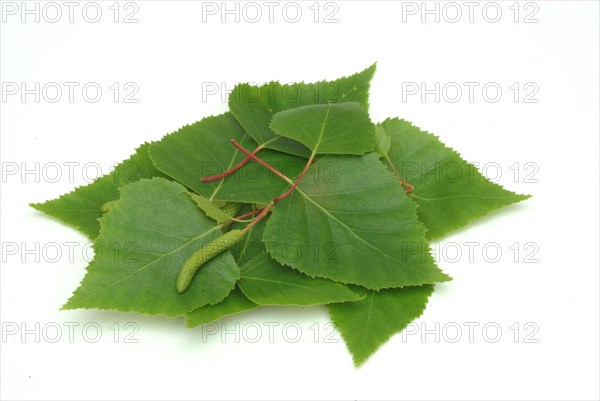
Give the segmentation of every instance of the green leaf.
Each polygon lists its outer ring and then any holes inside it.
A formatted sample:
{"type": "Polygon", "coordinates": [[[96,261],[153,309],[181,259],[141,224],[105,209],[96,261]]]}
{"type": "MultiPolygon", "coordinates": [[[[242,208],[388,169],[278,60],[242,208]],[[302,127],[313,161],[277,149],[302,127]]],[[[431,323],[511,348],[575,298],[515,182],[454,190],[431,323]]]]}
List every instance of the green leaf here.
{"type": "Polygon", "coordinates": [[[417,211],[419,219],[427,229],[427,238],[431,240],[436,239],[481,217],[497,209],[529,198],[529,195],[520,195],[506,190],[499,185],[491,182],[479,173],[475,166],[464,161],[456,151],[445,146],[436,136],[421,130],[406,121],[398,119],[389,119],[380,124],[392,141],[388,158],[402,178],[415,186],[411,198],[419,204],[417,211]]]}
{"type": "MultiPolygon", "coordinates": [[[[185,126],[176,132],[166,136],[158,142],[153,143],[150,149],[150,156],[157,168],[211,201],[226,201],[250,203],[268,203],[288,186],[286,182],[254,161],[249,162],[235,173],[223,179],[207,183],[199,181],[202,177],[219,174],[234,166],[246,156],[229,142],[233,139],[252,152],[257,146],[230,113],[209,117],[191,125],[185,126]]],[[[258,156],[292,178],[299,174],[306,162],[303,158],[269,150],[263,150],[258,156]]]]}
{"type": "Polygon", "coordinates": [[[230,253],[226,252],[210,261],[198,272],[189,289],[183,294],[177,294],[175,286],[178,273],[185,260],[203,245],[221,235],[220,227],[200,210],[189,197],[185,188],[179,184],[160,178],[141,180],[122,188],[118,206],[100,219],[101,230],[96,242],[96,256],[87,269],[87,273],[80,286],[62,309],[94,308],[108,309],[174,316],[180,315],[207,304],[214,304],[222,301],[233,288],[239,276],[239,270],[230,253]]]}
{"type": "Polygon", "coordinates": [[[433,291],[433,286],[425,285],[395,289],[389,289],[378,291],[370,291],[364,299],[356,302],[350,302],[327,305],[332,321],[340,332],[352,356],[356,366],[361,364],[392,336],[401,331],[412,321],[420,316],[425,309],[429,297],[433,291]]]}
{"type": "Polygon", "coordinates": [[[324,277],[344,283],[358,284],[371,289],[376,289],[435,283],[451,279],[438,269],[433,260],[424,239],[424,228],[416,219],[416,204],[408,199],[395,176],[386,169],[374,153],[363,156],[325,156],[310,167],[318,172],[329,165],[336,167],[336,175],[328,180],[318,179],[305,179],[290,195],[275,206],[265,228],[264,241],[274,245],[268,248],[272,256],[280,263],[291,266],[310,276],[324,277]]]}
{"type": "Polygon", "coordinates": [[[30,206],[46,214],[56,218],[79,230],[90,239],[94,239],[99,235],[100,226],[98,219],[102,217],[101,206],[108,202],[119,199],[119,188],[142,178],[163,177],[164,175],[154,167],[148,155],[149,144],[145,143],[138,148],[132,156],[115,167],[114,171],[97,179],[92,183],[77,189],[56,199],[41,203],[32,203],[30,206]]]}
{"type": "Polygon", "coordinates": [[[207,323],[215,321],[223,317],[233,315],[256,308],[260,305],[258,305],[248,299],[237,286],[223,301],[213,305],[206,305],[196,309],[186,314],[186,323],[187,327],[195,327],[207,323]]]}
{"type": "MultiPolygon", "coordinates": [[[[259,306],[247,298],[237,286],[221,303],[213,305],[206,305],[186,314],[186,323],[188,327],[194,327],[217,320],[223,317],[236,314],[256,308],[259,306]]],[[[262,237],[265,225],[263,220],[249,230],[243,240],[229,249],[239,267],[252,258],[260,254],[266,250],[262,241],[262,237]]],[[[238,213],[241,214],[254,210],[253,206],[245,203],[238,213]]],[[[235,222],[231,225],[231,229],[243,229],[247,223],[235,222]]]]}
{"type": "Polygon", "coordinates": [[[386,133],[384,129],[379,125],[375,127],[375,151],[382,157],[386,157],[389,152],[391,144],[391,139],[386,133]]]}
{"type": "Polygon", "coordinates": [[[499,208],[528,198],[491,183],[453,150],[443,145],[436,137],[396,118],[374,126],[368,115],[368,93],[375,65],[359,73],[330,82],[284,85],[274,82],[259,86],[238,84],[229,97],[230,112],[188,125],[154,143],[143,145],[112,173],[55,200],[31,206],[76,227],[91,239],[96,238],[96,255],[80,285],[62,309],[95,308],[185,317],[189,328],[264,305],[307,305],[326,304],[332,319],[344,338],[356,365],[360,365],[386,341],[423,313],[435,283],[451,280],[435,264],[426,243],[499,208]],[[246,156],[249,151],[259,155],[258,163],[246,156]],[[248,215],[232,222],[232,216],[248,215]]]}
{"type": "Polygon", "coordinates": [[[367,153],[373,149],[374,133],[374,128],[365,109],[355,102],[344,102],[344,103],[312,105],[291,109],[275,114],[270,125],[271,129],[278,134],[299,141],[312,150],[314,154],[354,154],[359,155],[367,153]]]}
{"type": "Polygon", "coordinates": [[[204,211],[206,215],[220,224],[224,223],[231,220],[232,216],[224,212],[218,205],[220,202],[211,201],[205,197],[194,193],[189,193],[189,195],[196,203],[198,207],[204,211]]]}
{"type": "Polygon", "coordinates": [[[319,278],[313,278],[281,265],[269,257],[267,253],[263,253],[244,264],[241,268],[241,277],[239,285],[244,294],[251,300],[260,305],[300,305],[305,306],[358,300],[364,297],[354,292],[345,286],[330,280],[319,278]]]}
{"type": "Polygon", "coordinates": [[[301,156],[307,156],[311,153],[305,146],[293,140],[276,135],[269,127],[270,122],[274,114],[293,108],[316,104],[347,102],[358,102],[364,109],[369,110],[368,95],[371,80],[375,71],[375,64],[363,71],[353,75],[332,81],[322,81],[314,83],[297,83],[289,85],[282,85],[276,82],[272,82],[259,87],[246,84],[238,84],[229,96],[229,108],[243,127],[258,144],[266,147],[301,156]]]}
{"type": "MultiPolygon", "coordinates": [[[[233,246],[230,250],[239,267],[242,266],[250,260],[267,251],[262,239],[265,225],[265,220],[262,220],[248,231],[244,239],[240,242],[233,246]]],[[[234,222],[231,226],[232,229],[242,229],[249,223],[234,222]]],[[[240,214],[254,210],[250,205],[246,205],[240,210],[240,214]]]]}

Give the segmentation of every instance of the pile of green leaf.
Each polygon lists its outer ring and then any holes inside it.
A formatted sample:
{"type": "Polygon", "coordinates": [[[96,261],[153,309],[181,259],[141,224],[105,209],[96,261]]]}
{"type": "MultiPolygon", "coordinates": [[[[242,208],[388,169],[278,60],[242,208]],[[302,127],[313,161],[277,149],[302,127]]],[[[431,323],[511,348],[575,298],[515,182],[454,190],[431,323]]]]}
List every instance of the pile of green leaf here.
{"type": "Polygon", "coordinates": [[[245,84],[237,85],[229,97],[229,112],[188,125],[156,142],[143,144],[111,173],[56,199],[31,206],[76,228],[95,242],[96,253],[81,284],[62,309],[95,308],[184,317],[189,328],[262,306],[325,305],[358,365],[362,363],[385,341],[423,313],[435,283],[451,280],[437,267],[426,244],[494,210],[528,198],[508,191],[489,181],[438,138],[396,117],[374,125],[368,116],[368,93],[375,65],[361,72],[332,81],[286,85],[273,82],[258,87],[245,84]],[[255,222],[242,241],[200,267],[187,291],[178,294],[175,284],[181,267],[190,256],[228,230],[245,228],[255,222]],[[228,177],[204,183],[201,178],[225,172],[247,157],[231,143],[232,139],[251,152],[260,147],[255,156],[289,177],[285,180],[252,158],[228,177]],[[298,186],[280,201],[272,202],[288,190],[309,162],[308,170],[298,186]],[[270,210],[257,222],[254,212],[269,206],[270,210]],[[247,217],[232,221],[231,212],[247,217]]]}

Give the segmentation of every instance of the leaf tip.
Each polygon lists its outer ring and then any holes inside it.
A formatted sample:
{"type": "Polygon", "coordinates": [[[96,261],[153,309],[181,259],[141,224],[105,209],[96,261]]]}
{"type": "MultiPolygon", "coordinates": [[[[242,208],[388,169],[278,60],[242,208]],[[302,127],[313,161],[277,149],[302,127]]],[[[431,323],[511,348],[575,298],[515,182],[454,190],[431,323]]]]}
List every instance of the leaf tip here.
{"type": "Polygon", "coordinates": [[[78,309],[76,306],[73,306],[73,297],[70,297],[59,309],[59,311],[71,310],[78,309]]]}

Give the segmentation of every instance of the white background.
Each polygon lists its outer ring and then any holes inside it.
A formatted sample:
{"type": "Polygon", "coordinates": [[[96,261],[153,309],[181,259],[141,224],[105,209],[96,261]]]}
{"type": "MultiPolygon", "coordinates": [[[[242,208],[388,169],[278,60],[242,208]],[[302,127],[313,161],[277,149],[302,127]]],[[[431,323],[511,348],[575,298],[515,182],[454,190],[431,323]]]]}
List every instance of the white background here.
{"type": "Polygon", "coordinates": [[[497,2],[503,14],[494,24],[496,6],[477,5],[471,23],[465,3],[438,3],[440,19],[430,14],[421,22],[422,3],[343,1],[321,9],[316,24],[313,1],[299,3],[303,13],[298,23],[285,21],[280,3],[270,24],[267,7],[261,2],[262,20],[251,24],[255,9],[246,8],[238,23],[231,14],[223,24],[220,15],[203,14],[203,2],[136,1],[133,6],[117,5],[121,11],[115,24],[113,1],[99,3],[103,15],[96,24],[83,19],[81,1],[69,23],[68,8],[59,2],[63,19],[51,24],[56,12],[40,3],[40,23],[31,14],[21,23],[21,2],[15,16],[5,0],[2,7],[0,80],[5,84],[79,82],[72,104],[65,86],[61,100],[51,104],[54,91],[40,97],[3,94],[0,119],[2,172],[1,211],[1,315],[2,325],[0,395],[3,399],[72,399],[321,398],[474,399],[599,399],[599,352],[598,165],[599,133],[599,3],[592,1],[497,2]],[[486,173],[513,191],[532,194],[532,199],[497,213],[437,243],[439,263],[455,280],[438,286],[424,315],[411,328],[413,336],[396,335],[358,370],[337,334],[325,339],[332,331],[324,309],[267,308],[223,320],[215,335],[185,328],[182,320],[103,311],[57,311],[84,276],[86,239],[74,230],[29,208],[27,204],[51,199],[96,176],[97,165],[106,173],[142,142],[157,139],[183,125],[226,110],[225,93],[209,94],[206,87],[232,89],[235,83],[332,79],[362,70],[374,62],[378,63],[371,93],[371,118],[376,121],[399,115],[436,134],[468,160],[486,166],[486,173]],[[404,90],[412,82],[426,85],[479,82],[471,103],[466,88],[460,101],[452,103],[453,93],[440,98],[407,96],[404,90]],[[95,104],[82,97],[81,87],[92,81],[104,90],[95,104]],[[497,103],[483,97],[481,89],[486,83],[495,83],[504,91],[497,103]],[[124,103],[124,84],[137,84],[136,103],[124,103]],[[492,243],[503,252],[495,264],[493,252],[482,254],[483,245],[492,243]],[[122,89],[115,103],[110,87],[117,81],[122,89]],[[466,242],[480,243],[470,261],[466,242]],[[123,23],[124,16],[134,10],[137,23],[123,23]],[[324,16],[335,10],[336,23],[323,23],[324,16]],[[516,81],[521,89],[516,101],[511,87],[516,81]],[[97,342],[90,342],[98,326],[103,331],[97,342]],[[269,323],[274,323],[273,342],[268,339],[269,323]],[[79,163],[69,178],[68,162],[79,163]],[[533,97],[524,102],[532,87],[540,89],[533,97]],[[76,243],[70,259],[66,243],[76,243]],[[38,173],[22,175],[23,169],[37,169],[38,173]],[[73,324],[74,336],[69,340],[68,324],[73,324]],[[298,341],[292,342],[299,327],[303,331],[298,341]],[[476,325],[470,342],[468,324],[476,325]],[[54,344],[57,326],[63,335],[54,344]],[[263,337],[252,343],[259,327],[263,337]],[[456,7],[463,17],[454,23],[456,7]],[[459,326],[463,336],[453,344],[459,326]]]}

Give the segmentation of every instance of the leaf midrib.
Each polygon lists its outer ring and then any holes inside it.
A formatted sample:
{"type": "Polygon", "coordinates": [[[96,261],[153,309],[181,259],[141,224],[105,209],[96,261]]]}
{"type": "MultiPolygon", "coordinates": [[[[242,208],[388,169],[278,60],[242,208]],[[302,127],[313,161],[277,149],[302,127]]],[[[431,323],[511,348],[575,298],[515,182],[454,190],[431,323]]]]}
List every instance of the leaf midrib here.
{"type": "MultiPolygon", "coordinates": [[[[140,273],[143,270],[157,262],[163,258],[169,256],[195,241],[204,237],[213,231],[220,228],[220,226],[216,226],[198,236],[193,238],[169,252],[163,254],[159,257],[153,260],[138,268],[134,271],[102,288],[92,293],[87,295],[81,299],[74,303],[76,304],[81,303],[93,296],[114,286],[136,274],[140,273]]],[[[90,268],[94,267],[91,264],[90,268]]]]}
{"type": "MultiPolygon", "coordinates": [[[[299,284],[283,281],[252,276],[242,276],[241,279],[245,279],[257,281],[261,281],[273,283],[278,284],[284,286],[288,286],[295,287],[315,292],[318,292],[329,295],[338,295],[338,292],[331,290],[332,291],[320,289],[312,287],[309,287],[299,284]]],[[[347,286],[339,289],[341,291],[347,289],[347,286]]]]}
{"type": "Polygon", "coordinates": [[[360,241],[368,245],[368,246],[387,258],[396,262],[407,268],[411,268],[408,265],[400,260],[394,258],[364,239],[360,236],[349,226],[344,222],[331,213],[326,209],[314,200],[307,194],[298,187],[295,189],[302,194],[306,200],[310,201],[314,205],[321,210],[330,218],[336,221],[351,233],[355,237],[360,241]]]}
{"type": "Polygon", "coordinates": [[[360,344],[360,353],[361,355],[364,351],[365,346],[368,333],[370,328],[370,324],[372,315],[372,309],[374,301],[375,293],[374,291],[371,296],[371,298],[369,302],[369,310],[367,318],[367,321],[365,325],[365,329],[363,337],[360,344]]]}
{"type": "Polygon", "coordinates": [[[325,115],[323,121],[317,142],[315,145],[310,159],[312,160],[317,153],[319,147],[322,141],[326,125],[327,125],[329,117],[330,112],[332,107],[331,104],[329,104],[325,115]]]}

